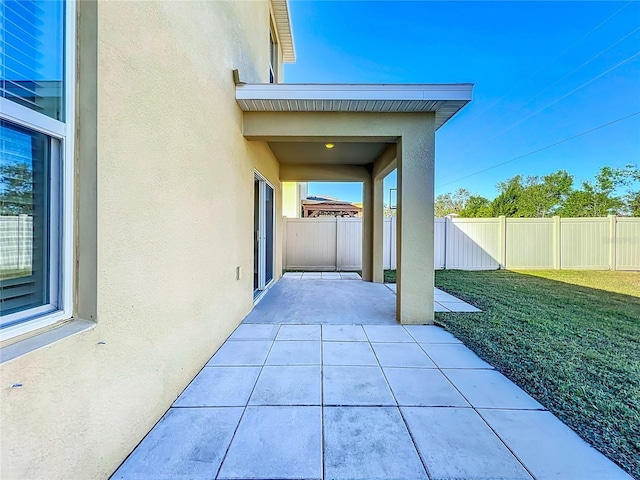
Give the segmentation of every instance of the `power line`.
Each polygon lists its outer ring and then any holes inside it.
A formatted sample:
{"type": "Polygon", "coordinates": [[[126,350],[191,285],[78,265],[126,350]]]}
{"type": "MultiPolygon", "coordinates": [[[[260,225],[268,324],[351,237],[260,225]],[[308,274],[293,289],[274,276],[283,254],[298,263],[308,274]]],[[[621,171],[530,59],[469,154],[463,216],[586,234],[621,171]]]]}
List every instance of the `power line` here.
{"type": "MultiPolygon", "coordinates": [[[[638,0],[630,0],[630,1],[617,10],[612,14],[581,37],[557,55],[552,59],[536,70],[528,78],[532,78],[540,72],[544,70],[570,50],[617,15],[635,1],[638,0]]],[[[504,95],[481,111],[472,118],[478,117],[498,104],[510,94],[518,88],[514,87],[506,92],[504,95]]]]}
{"type": "Polygon", "coordinates": [[[640,30],[639,26],[632,31],[627,34],[594,56],[590,58],[579,66],[551,84],[538,93],[524,104],[525,105],[529,104],[533,100],[574,73],[593,61],[594,60],[602,55],[609,50],[640,30]]]}
{"type": "Polygon", "coordinates": [[[541,112],[574,93],[610,72],[632,60],[640,55],[640,51],[620,62],[594,77],[593,77],[567,93],[556,99],[550,102],[526,116],[513,123],[493,136],[486,138],[480,143],[472,147],[466,148],[464,152],[474,149],[491,141],[499,137],[505,133],[541,112]]]}
{"type": "Polygon", "coordinates": [[[590,133],[640,114],[640,111],[628,115],[580,133],[562,140],[535,150],[489,167],[470,174],[452,181],[447,182],[435,188],[440,188],[460,181],[496,168],[520,159],[540,152],[590,133]]]}

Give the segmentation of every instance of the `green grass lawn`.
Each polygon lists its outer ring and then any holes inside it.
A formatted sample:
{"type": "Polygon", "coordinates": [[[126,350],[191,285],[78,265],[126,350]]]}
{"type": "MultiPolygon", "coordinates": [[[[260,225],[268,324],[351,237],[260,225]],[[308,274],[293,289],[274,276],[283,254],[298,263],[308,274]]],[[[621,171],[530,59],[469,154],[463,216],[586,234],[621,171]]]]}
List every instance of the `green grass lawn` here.
{"type": "Polygon", "coordinates": [[[442,325],[574,429],[586,440],[634,476],[640,479],[640,272],[548,271],[524,272],[504,271],[475,272],[447,270],[436,272],[436,286],[482,309],[483,313],[436,313],[436,322],[442,325]]]}

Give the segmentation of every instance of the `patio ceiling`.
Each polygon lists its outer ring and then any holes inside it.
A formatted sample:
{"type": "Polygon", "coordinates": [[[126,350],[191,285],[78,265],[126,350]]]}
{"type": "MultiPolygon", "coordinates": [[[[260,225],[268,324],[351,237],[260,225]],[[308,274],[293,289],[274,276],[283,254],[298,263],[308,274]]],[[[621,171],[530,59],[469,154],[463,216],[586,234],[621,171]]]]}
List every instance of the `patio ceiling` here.
{"type": "Polygon", "coordinates": [[[335,142],[333,148],[327,149],[324,142],[268,142],[269,146],[280,163],[285,164],[319,164],[336,165],[340,164],[355,165],[365,165],[373,163],[382,153],[389,144],[380,142],[335,142]]]}

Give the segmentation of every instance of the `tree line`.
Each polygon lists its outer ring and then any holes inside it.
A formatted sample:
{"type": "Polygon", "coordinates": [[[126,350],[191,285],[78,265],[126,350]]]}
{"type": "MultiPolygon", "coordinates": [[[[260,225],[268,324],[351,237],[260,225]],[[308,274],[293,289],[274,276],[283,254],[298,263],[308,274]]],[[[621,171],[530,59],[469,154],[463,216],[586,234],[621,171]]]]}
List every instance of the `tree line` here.
{"type": "Polygon", "coordinates": [[[628,164],[625,168],[602,167],[593,179],[582,181],[578,187],[574,187],[574,177],[563,169],[545,176],[524,176],[518,175],[497,184],[498,195],[492,200],[461,188],[455,192],[438,195],[435,200],[435,217],[443,217],[450,214],[456,214],[462,217],[495,217],[503,215],[509,217],[550,217],[556,215],[564,217],[599,217],[613,215],[640,217],[640,168],[628,164]]]}

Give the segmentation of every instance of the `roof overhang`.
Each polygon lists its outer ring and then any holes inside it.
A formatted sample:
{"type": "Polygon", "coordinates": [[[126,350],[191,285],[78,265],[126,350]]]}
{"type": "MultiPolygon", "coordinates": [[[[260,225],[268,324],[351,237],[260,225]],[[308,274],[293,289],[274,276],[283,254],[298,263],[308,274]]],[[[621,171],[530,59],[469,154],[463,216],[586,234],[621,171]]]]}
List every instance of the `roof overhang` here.
{"type": "Polygon", "coordinates": [[[435,112],[437,129],[449,120],[472,99],[473,84],[463,84],[241,84],[236,86],[236,100],[244,112],[391,112],[396,113],[419,112],[435,112]]]}
{"type": "Polygon", "coordinates": [[[279,43],[282,51],[282,59],[284,63],[295,63],[295,51],[288,4],[288,0],[271,0],[273,15],[279,43]]]}

